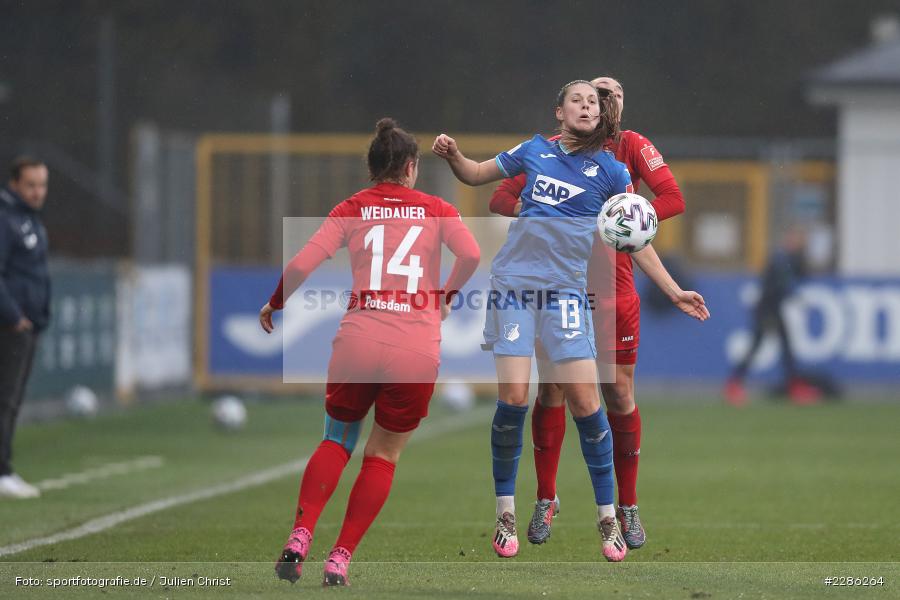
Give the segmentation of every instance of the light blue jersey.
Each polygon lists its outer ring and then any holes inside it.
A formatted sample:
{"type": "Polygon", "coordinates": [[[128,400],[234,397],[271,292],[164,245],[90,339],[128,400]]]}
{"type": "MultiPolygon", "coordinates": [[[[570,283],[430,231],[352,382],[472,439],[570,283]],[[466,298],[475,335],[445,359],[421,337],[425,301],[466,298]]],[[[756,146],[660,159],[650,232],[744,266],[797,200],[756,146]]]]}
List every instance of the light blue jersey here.
{"type": "MultiPolygon", "coordinates": [[[[587,265],[591,257],[597,226],[596,219],[608,197],[631,190],[631,181],[628,169],[608,152],[567,154],[558,141],[551,142],[538,135],[495,158],[507,178],[526,173],[527,179],[520,197],[522,204],[520,218],[511,225],[507,240],[492,263],[491,289],[488,297],[483,348],[499,356],[532,357],[538,339],[552,362],[595,359],[596,352],[590,302],[585,293],[587,265]]],[[[499,400],[491,428],[492,465],[496,497],[514,496],[518,462],[522,452],[526,407],[517,407],[499,400]]],[[[575,418],[583,455],[589,471],[597,506],[611,506],[614,501],[612,442],[608,421],[600,407],[595,414],[575,418]]],[[[502,556],[506,541],[498,530],[493,549],[502,556]]]]}
{"type": "Polygon", "coordinates": [[[522,204],[519,219],[511,224],[507,240],[492,263],[492,288],[488,299],[483,348],[498,355],[532,356],[536,339],[540,340],[551,360],[592,359],[596,356],[590,301],[585,292],[587,267],[595,237],[597,217],[608,197],[631,190],[630,175],[625,165],[617,161],[611,152],[567,154],[558,141],[549,141],[539,135],[496,157],[498,166],[508,178],[525,172],[527,180],[520,197],[522,204]]]}
{"type": "Polygon", "coordinates": [[[496,275],[528,276],[577,288],[586,286],[586,273],[596,230],[596,218],[608,197],[631,190],[631,179],[626,166],[616,160],[611,152],[601,150],[591,154],[566,152],[558,141],[549,141],[540,135],[496,156],[496,163],[508,178],[524,173],[528,176],[521,195],[522,207],[518,220],[511,225],[507,241],[492,262],[492,273],[496,275]]]}

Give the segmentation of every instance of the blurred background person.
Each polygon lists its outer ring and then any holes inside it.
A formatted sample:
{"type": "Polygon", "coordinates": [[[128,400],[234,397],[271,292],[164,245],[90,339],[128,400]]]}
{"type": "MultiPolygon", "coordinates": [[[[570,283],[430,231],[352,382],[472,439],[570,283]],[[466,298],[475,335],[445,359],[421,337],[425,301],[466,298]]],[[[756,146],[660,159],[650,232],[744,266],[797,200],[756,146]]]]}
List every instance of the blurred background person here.
{"type": "Polygon", "coordinates": [[[753,336],[747,353],[737,363],[725,386],[724,394],[727,402],[735,406],[743,406],[747,400],[744,379],[765,335],[769,332],[777,333],[779,339],[785,380],[784,388],[793,403],[806,404],[817,402],[821,395],[819,390],[802,379],[797,369],[797,363],[783,313],[785,303],[793,294],[800,280],[806,276],[805,250],[807,237],[805,230],[798,226],[793,226],[786,231],[779,247],[771,254],[760,281],[760,296],[755,308],[753,336]]]}
{"type": "Polygon", "coordinates": [[[46,230],[40,219],[40,211],[44,204],[48,187],[48,169],[41,161],[26,157],[14,159],[10,169],[10,179],[6,187],[0,189],[0,496],[19,498],[39,497],[40,491],[15,473],[12,466],[12,444],[17,418],[30,374],[39,333],[49,324],[50,286],[48,266],[48,242],[46,230]]]}

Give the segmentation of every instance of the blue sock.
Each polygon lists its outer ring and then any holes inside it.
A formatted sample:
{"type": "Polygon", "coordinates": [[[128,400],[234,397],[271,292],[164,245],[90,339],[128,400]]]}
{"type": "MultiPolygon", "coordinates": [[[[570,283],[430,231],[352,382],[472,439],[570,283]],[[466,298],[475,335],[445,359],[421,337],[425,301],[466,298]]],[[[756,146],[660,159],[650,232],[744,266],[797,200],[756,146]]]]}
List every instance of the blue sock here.
{"type": "Polygon", "coordinates": [[[574,418],[578,431],[582,452],[587,465],[595,495],[596,505],[609,505],[614,503],[614,488],[612,446],[612,434],[605,414],[601,408],[595,413],[586,417],[574,418]]]}
{"type": "Polygon", "coordinates": [[[496,496],[513,496],[515,491],[515,484],[519,459],[522,451],[524,427],[528,406],[519,407],[506,404],[498,401],[496,411],[493,420],[491,434],[491,443],[493,463],[493,472],[496,496]]]}

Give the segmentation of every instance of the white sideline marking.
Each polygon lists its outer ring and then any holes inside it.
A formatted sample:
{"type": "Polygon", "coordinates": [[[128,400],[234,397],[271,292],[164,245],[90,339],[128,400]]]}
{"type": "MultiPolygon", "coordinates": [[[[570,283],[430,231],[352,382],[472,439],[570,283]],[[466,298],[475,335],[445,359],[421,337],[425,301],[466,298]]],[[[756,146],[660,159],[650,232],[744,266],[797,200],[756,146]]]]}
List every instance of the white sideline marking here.
{"type": "Polygon", "coordinates": [[[124,475],[136,471],[161,467],[164,460],[158,456],[144,456],[128,461],[107,464],[76,473],[65,474],[58,478],[44,480],[35,484],[41,491],[64,489],[74,485],[84,484],[95,480],[102,479],[117,475],[124,475]]]}
{"type": "MultiPolygon", "coordinates": [[[[212,486],[184,494],[161,499],[142,504],[93,519],[71,529],[9,545],[0,547],[0,557],[11,555],[40,547],[81,538],[110,529],[122,523],[175,507],[224,495],[266,484],[286,476],[299,474],[305,467],[310,457],[305,457],[301,459],[279,465],[241,477],[231,482],[212,486]]],[[[413,435],[410,443],[426,440],[468,427],[480,421],[488,424],[489,415],[493,413],[494,407],[490,406],[447,418],[430,425],[427,420],[418,432],[413,435]]]]}

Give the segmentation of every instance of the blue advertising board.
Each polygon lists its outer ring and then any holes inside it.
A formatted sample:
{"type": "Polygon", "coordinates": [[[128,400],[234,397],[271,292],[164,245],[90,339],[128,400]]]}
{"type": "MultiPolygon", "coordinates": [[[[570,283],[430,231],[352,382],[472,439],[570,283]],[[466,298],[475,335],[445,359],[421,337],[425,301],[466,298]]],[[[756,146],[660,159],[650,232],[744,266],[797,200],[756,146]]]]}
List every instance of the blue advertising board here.
{"type": "MultiPolygon", "coordinates": [[[[287,311],[296,311],[284,322],[279,315],[277,333],[268,336],[259,328],[257,316],[280,274],[276,268],[217,268],[211,273],[209,323],[209,377],[270,376],[281,380],[283,371],[289,380],[323,381],[335,332],[346,305],[349,274],[329,267],[316,272],[292,298],[287,311]]],[[[900,280],[869,278],[807,280],[783,309],[800,366],[822,371],[845,381],[900,382],[900,280]]],[[[756,278],[745,274],[693,274],[692,283],[705,296],[713,318],[702,324],[686,317],[672,307],[653,309],[645,299],[642,307],[639,367],[641,380],[684,380],[720,382],[748,347],[752,330],[752,310],[759,292],[756,278]]],[[[456,311],[443,325],[441,379],[464,378],[477,381],[490,381],[494,375],[492,357],[480,348],[484,314],[484,293],[489,275],[481,270],[464,291],[474,291],[472,304],[456,311]]],[[[751,369],[751,376],[769,379],[779,376],[780,349],[775,336],[766,337],[751,369]]]]}
{"type": "MultiPolygon", "coordinates": [[[[900,280],[880,278],[827,278],[808,280],[798,288],[782,309],[799,369],[828,374],[838,380],[877,383],[900,382],[900,280]]],[[[671,309],[663,311],[642,309],[640,358],[641,378],[721,380],[744,355],[751,341],[753,325],[753,311],[760,293],[757,278],[745,275],[708,274],[694,278],[698,290],[705,296],[712,318],[703,324],[690,321],[671,309]]],[[[782,355],[777,336],[771,332],[764,339],[751,366],[750,375],[769,381],[782,374],[782,355]]]]}

